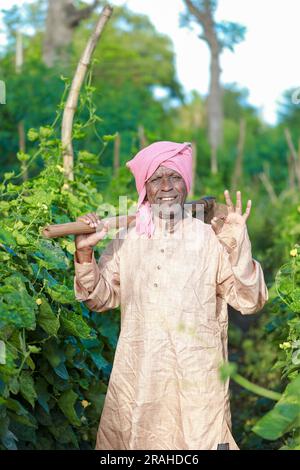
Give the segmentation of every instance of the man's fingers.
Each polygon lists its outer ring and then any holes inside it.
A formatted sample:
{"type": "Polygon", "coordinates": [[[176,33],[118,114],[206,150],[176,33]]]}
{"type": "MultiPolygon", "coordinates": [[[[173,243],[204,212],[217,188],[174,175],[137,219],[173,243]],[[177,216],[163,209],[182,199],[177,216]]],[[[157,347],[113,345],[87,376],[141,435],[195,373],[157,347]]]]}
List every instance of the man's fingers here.
{"type": "Polygon", "coordinates": [[[90,222],[89,218],[88,218],[84,216],[81,216],[77,218],[77,221],[83,222],[89,224],[90,222]]]}
{"type": "Polygon", "coordinates": [[[246,210],[244,214],[243,215],[243,216],[246,221],[249,216],[251,211],[251,209],[252,201],[250,200],[248,200],[246,210]]]}
{"type": "Polygon", "coordinates": [[[96,227],[97,225],[97,219],[95,214],[94,213],[90,213],[86,215],[90,216],[89,217],[91,221],[91,225],[92,227],[96,227]]]}
{"type": "Polygon", "coordinates": [[[85,223],[86,223],[92,227],[97,227],[99,224],[101,220],[100,219],[96,213],[88,213],[88,214],[81,216],[77,218],[77,221],[81,221],[85,223]]]}
{"type": "Polygon", "coordinates": [[[226,203],[228,207],[228,211],[230,212],[234,212],[234,206],[231,200],[230,195],[228,190],[225,190],[224,193],[226,203]]]}
{"type": "Polygon", "coordinates": [[[236,194],[236,198],[237,200],[236,205],[236,209],[237,213],[241,214],[242,216],[242,204],[241,195],[241,191],[237,191],[236,194]]]}

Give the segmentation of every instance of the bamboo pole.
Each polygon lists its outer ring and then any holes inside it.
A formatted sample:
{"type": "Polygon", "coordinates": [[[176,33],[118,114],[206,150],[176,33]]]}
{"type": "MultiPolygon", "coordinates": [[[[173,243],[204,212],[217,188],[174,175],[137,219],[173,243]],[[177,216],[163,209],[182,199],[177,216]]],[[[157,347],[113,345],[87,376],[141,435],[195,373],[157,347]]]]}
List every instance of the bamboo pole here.
{"type": "MultiPolygon", "coordinates": [[[[74,117],[77,107],[80,90],[83,82],[94,51],[104,28],[107,22],[112,15],[113,9],[108,3],[103,9],[100,15],[94,30],[89,39],[85,49],[80,59],[71,85],[63,115],[62,124],[62,131],[61,136],[63,152],[63,163],[65,179],[70,181],[74,180],[73,168],[74,166],[74,156],[72,142],[72,130],[74,117]]],[[[66,190],[69,186],[66,180],[64,187],[66,190]]]]}
{"type": "MultiPolygon", "coordinates": [[[[17,30],[16,37],[16,47],[15,64],[15,68],[16,74],[21,74],[24,60],[23,49],[23,37],[21,32],[17,30]]],[[[26,153],[26,147],[25,124],[23,119],[18,122],[17,127],[18,133],[19,147],[19,151],[26,153]]],[[[26,162],[22,162],[21,165],[22,173],[22,177],[24,181],[28,180],[28,174],[26,162]]]]}

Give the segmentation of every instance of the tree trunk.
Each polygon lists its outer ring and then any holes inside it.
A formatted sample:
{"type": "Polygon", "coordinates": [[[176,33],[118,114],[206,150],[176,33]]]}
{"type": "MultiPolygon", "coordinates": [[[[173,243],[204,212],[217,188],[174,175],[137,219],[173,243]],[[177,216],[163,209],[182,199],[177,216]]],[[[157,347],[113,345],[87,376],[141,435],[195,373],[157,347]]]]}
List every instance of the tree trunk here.
{"type": "Polygon", "coordinates": [[[139,125],[138,128],[139,146],[141,150],[147,146],[147,140],[145,136],[145,132],[144,127],[143,125],[139,125]]]}
{"type": "Polygon", "coordinates": [[[43,45],[43,63],[49,67],[53,67],[57,61],[64,64],[68,63],[70,48],[74,30],[80,23],[84,19],[89,17],[98,4],[98,0],[95,0],[93,4],[82,9],[77,9],[74,5],[72,0],[48,0],[48,8],[46,22],[46,26],[43,45]]]}
{"type": "Polygon", "coordinates": [[[216,51],[212,51],[210,46],[211,53],[210,74],[210,81],[208,101],[208,123],[209,141],[211,148],[211,170],[212,174],[216,174],[218,172],[217,151],[223,140],[223,119],[222,90],[220,82],[221,69],[219,62],[219,53],[216,51]]]}
{"type": "Polygon", "coordinates": [[[208,129],[209,141],[211,149],[211,172],[215,175],[218,171],[218,160],[217,156],[218,150],[223,141],[223,95],[220,79],[221,73],[220,60],[219,60],[222,47],[218,39],[216,25],[213,16],[213,4],[215,3],[210,0],[205,0],[197,3],[190,0],[184,0],[189,12],[203,28],[203,33],[200,37],[206,42],[209,48],[211,57],[210,64],[210,80],[208,102],[208,129]]]}
{"type": "Polygon", "coordinates": [[[240,185],[242,181],[243,167],[243,158],[245,142],[246,132],[246,122],[244,118],[241,118],[240,122],[239,133],[239,137],[237,149],[237,155],[234,172],[233,174],[231,188],[234,191],[238,190],[237,189],[238,185],[240,185]]]}

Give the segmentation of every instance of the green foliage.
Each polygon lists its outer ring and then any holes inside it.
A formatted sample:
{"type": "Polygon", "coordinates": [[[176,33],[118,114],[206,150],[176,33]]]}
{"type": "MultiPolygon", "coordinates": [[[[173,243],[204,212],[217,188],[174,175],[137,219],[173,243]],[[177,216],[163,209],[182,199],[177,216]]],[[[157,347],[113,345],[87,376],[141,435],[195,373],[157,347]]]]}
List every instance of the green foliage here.
{"type": "MultiPolygon", "coordinates": [[[[35,153],[31,154],[25,164],[30,165],[39,154],[43,158],[44,169],[34,178],[22,183],[13,182],[14,176],[9,174],[1,185],[1,202],[0,258],[2,267],[0,279],[0,339],[1,343],[0,378],[0,449],[94,449],[95,438],[108,380],[118,334],[118,314],[108,312],[104,315],[94,314],[75,299],[73,285],[74,269],[73,265],[74,243],[72,236],[59,239],[44,239],[40,229],[46,225],[71,221],[81,214],[97,209],[102,201],[102,195],[96,190],[101,172],[99,156],[86,152],[77,153],[75,164],[75,181],[70,183],[70,190],[63,189],[64,179],[61,164],[61,146],[57,136],[60,110],[52,126],[43,126],[29,131],[29,137],[36,145],[35,153]]],[[[89,129],[97,120],[92,104],[91,91],[87,83],[81,99],[78,116],[88,107],[88,121],[77,119],[73,137],[75,146],[81,137],[80,133],[89,129]]],[[[107,144],[103,138],[102,153],[107,144]]],[[[97,246],[98,256],[102,252],[97,246]]]]}
{"type": "Polygon", "coordinates": [[[293,429],[298,427],[300,414],[300,374],[294,380],[289,383],[281,398],[272,410],[256,423],[253,429],[255,432],[266,439],[273,440],[277,439],[293,429]]]}
{"type": "MultiPolygon", "coordinates": [[[[239,419],[243,420],[244,426],[239,424],[240,444],[243,448],[266,448],[299,449],[300,437],[300,396],[299,392],[300,348],[300,296],[300,278],[299,274],[300,262],[300,247],[296,242],[299,238],[296,228],[299,223],[299,204],[291,204],[292,198],[289,192],[289,206],[283,197],[280,206],[276,207],[272,215],[273,222],[276,226],[272,235],[273,245],[265,255],[263,264],[266,264],[267,258],[271,258],[273,269],[269,279],[273,280],[269,292],[269,301],[260,320],[244,340],[237,336],[237,346],[244,349],[244,354],[240,361],[240,371],[256,383],[251,383],[236,373],[236,369],[223,370],[223,375],[232,377],[234,381],[246,389],[248,393],[242,389],[238,391],[239,398],[234,397],[233,406],[240,406],[237,400],[243,400],[243,412],[239,419]],[[255,399],[249,392],[271,399],[255,399]],[[274,407],[271,400],[279,400],[274,407]],[[276,392],[271,391],[261,387],[273,388],[276,392]],[[280,269],[275,265],[280,261],[281,265],[280,269]],[[290,261],[284,262],[288,256],[290,261]],[[276,398],[279,392],[280,399],[276,398]],[[248,415],[251,408],[251,417],[248,415]],[[281,218],[277,217],[280,212],[281,218]]],[[[295,196],[296,202],[299,197],[295,196]]]]}

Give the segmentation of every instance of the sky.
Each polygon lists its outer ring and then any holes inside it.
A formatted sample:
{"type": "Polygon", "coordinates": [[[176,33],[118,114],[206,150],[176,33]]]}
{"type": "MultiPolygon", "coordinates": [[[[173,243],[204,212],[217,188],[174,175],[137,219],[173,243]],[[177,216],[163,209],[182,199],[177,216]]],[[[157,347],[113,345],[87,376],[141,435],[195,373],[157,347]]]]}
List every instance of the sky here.
{"type": "MultiPolygon", "coordinates": [[[[298,48],[300,44],[300,30],[299,26],[300,8],[300,0],[219,0],[216,16],[216,20],[234,21],[246,26],[247,32],[244,41],[235,47],[234,53],[225,50],[221,57],[222,83],[236,83],[240,86],[249,90],[249,103],[257,107],[261,116],[270,124],[276,124],[276,112],[282,92],[290,88],[300,88],[300,69],[298,61],[298,48]]],[[[179,27],[179,13],[184,10],[183,0],[110,0],[112,5],[127,5],[131,10],[148,15],[150,19],[158,31],[169,36],[172,40],[176,57],[176,64],[177,76],[187,93],[193,90],[197,90],[203,95],[207,94],[209,82],[209,52],[207,46],[197,35],[198,29],[191,30],[179,27]]],[[[14,4],[22,4],[25,0],[0,0],[0,8],[8,8],[14,4]]],[[[4,37],[0,35],[1,43],[4,37]]]]}

